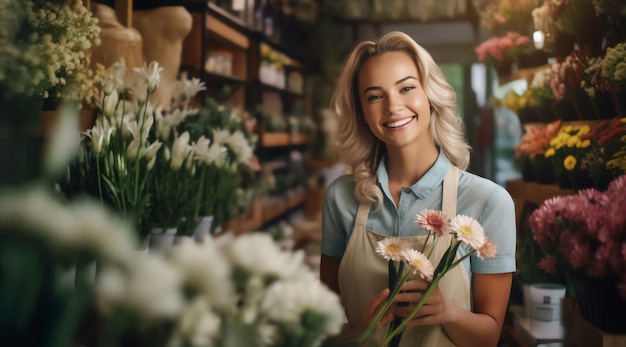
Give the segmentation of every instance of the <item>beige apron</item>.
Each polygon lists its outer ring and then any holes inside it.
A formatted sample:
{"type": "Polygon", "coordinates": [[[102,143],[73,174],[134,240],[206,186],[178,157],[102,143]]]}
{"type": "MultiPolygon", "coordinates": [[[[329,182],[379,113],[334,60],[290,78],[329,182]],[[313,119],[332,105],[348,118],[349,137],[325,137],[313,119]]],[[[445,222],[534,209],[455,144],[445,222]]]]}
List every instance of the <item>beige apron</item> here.
{"type": "MultiPolygon", "coordinates": [[[[388,268],[387,261],[376,253],[376,245],[378,241],[386,237],[366,229],[367,218],[370,210],[370,204],[361,204],[356,215],[356,223],[339,268],[339,281],[340,295],[349,322],[354,325],[361,321],[365,310],[374,296],[388,286],[388,268]]],[[[445,275],[439,283],[439,287],[443,295],[464,309],[471,310],[471,304],[469,279],[463,264],[459,264],[445,275]]],[[[430,346],[454,346],[441,325],[434,326],[408,327],[403,334],[400,347],[430,346]]],[[[442,210],[452,217],[456,215],[456,203],[458,180],[458,169],[452,166],[444,179],[443,187],[442,210]]],[[[448,247],[452,236],[448,235],[438,241],[431,258],[434,268],[448,247]]],[[[419,250],[426,239],[426,235],[407,237],[411,242],[412,248],[419,250]]]]}

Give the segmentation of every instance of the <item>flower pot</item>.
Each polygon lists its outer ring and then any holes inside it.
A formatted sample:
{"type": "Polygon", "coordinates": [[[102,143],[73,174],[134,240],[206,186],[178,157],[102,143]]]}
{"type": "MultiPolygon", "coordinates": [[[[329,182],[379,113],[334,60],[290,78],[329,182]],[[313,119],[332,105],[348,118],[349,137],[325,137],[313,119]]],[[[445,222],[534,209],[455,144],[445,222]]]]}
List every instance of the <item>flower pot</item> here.
{"type": "Polygon", "coordinates": [[[519,109],[517,114],[521,124],[531,123],[535,123],[540,122],[539,118],[538,117],[538,112],[536,107],[526,107],[521,109],[519,109]]]}
{"type": "Polygon", "coordinates": [[[558,118],[554,108],[553,108],[552,104],[544,103],[541,104],[536,106],[536,116],[539,122],[545,123],[549,123],[554,121],[558,118]]]}
{"type": "Polygon", "coordinates": [[[626,116],[626,92],[614,92],[612,95],[612,99],[618,116],[622,117],[626,116]]]}
{"type": "Polygon", "coordinates": [[[593,104],[592,100],[588,94],[582,88],[578,87],[574,88],[567,92],[569,98],[573,104],[575,108],[578,120],[590,120],[597,119],[596,111],[593,104]]]}
{"type": "Polygon", "coordinates": [[[618,113],[616,106],[613,102],[613,93],[596,91],[595,96],[591,99],[594,110],[598,119],[610,119],[616,117],[618,113]]]}
{"type": "Polygon", "coordinates": [[[595,176],[592,177],[593,185],[595,189],[602,192],[606,191],[610,183],[613,179],[612,174],[611,176],[608,172],[604,174],[599,174],[595,176]]]}
{"type": "Polygon", "coordinates": [[[588,172],[581,169],[577,168],[571,171],[565,170],[567,176],[571,183],[571,188],[577,191],[580,190],[594,187],[594,183],[588,172]]]}
{"type": "Polygon", "coordinates": [[[7,164],[0,171],[0,184],[10,186],[27,183],[39,176],[41,169],[42,150],[45,140],[40,131],[40,123],[43,100],[24,96],[18,96],[4,101],[0,106],[0,162],[7,164]]]}
{"type": "Polygon", "coordinates": [[[532,161],[528,155],[523,155],[519,158],[518,159],[518,163],[520,171],[522,175],[522,179],[526,182],[535,182],[535,179],[533,170],[532,165],[532,161]]]}
{"type": "Polygon", "coordinates": [[[572,275],[571,279],[577,300],[579,304],[582,316],[590,323],[599,329],[607,333],[614,334],[622,334],[626,333],[626,300],[625,298],[621,297],[618,290],[617,279],[613,278],[598,278],[580,275],[572,275]]]}
{"type": "Polygon", "coordinates": [[[155,227],[150,231],[149,252],[157,252],[161,251],[166,248],[170,247],[174,245],[174,239],[177,232],[177,228],[175,227],[169,228],[155,227]]]}
{"type": "Polygon", "coordinates": [[[214,218],[214,216],[205,216],[201,218],[199,223],[195,229],[193,235],[194,239],[198,241],[202,241],[206,237],[210,236],[211,232],[212,225],[214,218]]]}
{"type": "Polygon", "coordinates": [[[555,183],[556,177],[555,179],[554,170],[551,161],[543,155],[536,155],[531,161],[531,168],[533,173],[533,177],[536,182],[542,184],[551,184],[555,183]]]}
{"type": "Polygon", "coordinates": [[[564,169],[560,169],[556,171],[555,172],[555,177],[557,185],[562,189],[573,189],[572,182],[569,177],[566,170],[564,169]]]}
{"type": "Polygon", "coordinates": [[[563,121],[567,121],[578,120],[578,113],[576,108],[571,101],[566,99],[564,99],[555,101],[552,105],[553,110],[555,119],[562,119],[563,121]]]}

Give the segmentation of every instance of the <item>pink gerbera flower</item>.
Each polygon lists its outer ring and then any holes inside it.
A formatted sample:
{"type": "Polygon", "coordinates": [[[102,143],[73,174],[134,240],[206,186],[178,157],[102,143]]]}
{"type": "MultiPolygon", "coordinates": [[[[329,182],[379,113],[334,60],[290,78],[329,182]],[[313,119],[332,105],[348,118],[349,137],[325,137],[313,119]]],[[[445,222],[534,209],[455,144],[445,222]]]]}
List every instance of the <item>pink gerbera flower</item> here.
{"type": "Polygon", "coordinates": [[[425,209],[415,216],[415,223],[419,225],[423,229],[438,236],[441,236],[445,234],[449,233],[449,217],[443,211],[439,211],[430,209],[425,209]]]}
{"type": "Polygon", "coordinates": [[[493,258],[496,256],[497,252],[497,247],[495,243],[494,243],[486,237],[485,236],[485,241],[483,245],[479,248],[476,250],[477,256],[481,259],[489,258],[493,258]]]}

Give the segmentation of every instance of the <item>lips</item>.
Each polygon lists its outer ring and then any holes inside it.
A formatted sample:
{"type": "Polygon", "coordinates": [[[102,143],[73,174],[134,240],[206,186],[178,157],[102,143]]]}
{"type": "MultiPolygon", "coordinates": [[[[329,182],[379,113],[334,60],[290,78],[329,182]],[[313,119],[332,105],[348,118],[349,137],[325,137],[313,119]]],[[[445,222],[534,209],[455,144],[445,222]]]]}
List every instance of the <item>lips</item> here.
{"type": "Polygon", "coordinates": [[[411,117],[404,118],[390,122],[384,124],[385,127],[391,128],[395,128],[400,127],[410,122],[415,118],[417,118],[415,116],[411,116],[411,117]]]}

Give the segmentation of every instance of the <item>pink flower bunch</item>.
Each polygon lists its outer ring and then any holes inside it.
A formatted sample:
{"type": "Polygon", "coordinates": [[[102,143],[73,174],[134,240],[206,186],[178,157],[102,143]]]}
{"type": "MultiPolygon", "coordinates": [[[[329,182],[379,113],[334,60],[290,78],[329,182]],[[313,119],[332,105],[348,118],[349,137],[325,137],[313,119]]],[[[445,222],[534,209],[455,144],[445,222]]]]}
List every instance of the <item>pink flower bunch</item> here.
{"type": "Polygon", "coordinates": [[[479,61],[494,64],[506,58],[513,58],[521,52],[522,48],[529,45],[530,41],[528,37],[515,32],[508,32],[505,36],[492,38],[475,47],[475,51],[479,61]]]}
{"type": "Polygon", "coordinates": [[[626,201],[626,175],[621,175],[611,182],[606,192],[601,192],[595,189],[583,189],[574,195],[554,197],[545,201],[530,216],[529,223],[535,242],[543,249],[545,256],[538,264],[546,273],[554,273],[558,270],[569,271],[596,278],[615,278],[622,297],[626,298],[626,215],[623,211],[626,201]]]}
{"type": "Polygon", "coordinates": [[[595,54],[589,46],[582,50],[573,50],[564,60],[555,62],[551,66],[550,85],[554,95],[557,100],[563,99],[566,95],[567,91],[576,88],[581,88],[585,79],[589,76],[586,70],[594,61],[592,58],[595,54]]]}

